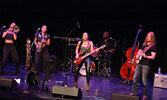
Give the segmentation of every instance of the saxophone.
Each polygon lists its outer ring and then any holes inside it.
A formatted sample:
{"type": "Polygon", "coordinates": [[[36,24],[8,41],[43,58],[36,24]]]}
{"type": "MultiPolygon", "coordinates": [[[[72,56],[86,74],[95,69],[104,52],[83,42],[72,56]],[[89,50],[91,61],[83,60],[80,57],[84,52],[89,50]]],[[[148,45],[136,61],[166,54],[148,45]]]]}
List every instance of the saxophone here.
{"type": "Polygon", "coordinates": [[[42,45],[44,41],[45,36],[43,36],[41,41],[38,45],[36,49],[39,54],[42,50],[43,46],[42,45]]]}
{"type": "Polygon", "coordinates": [[[26,50],[26,65],[25,70],[29,70],[28,69],[31,65],[30,57],[31,53],[31,43],[30,45],[31,41],[30,39],[27,39],[26,50]]]}

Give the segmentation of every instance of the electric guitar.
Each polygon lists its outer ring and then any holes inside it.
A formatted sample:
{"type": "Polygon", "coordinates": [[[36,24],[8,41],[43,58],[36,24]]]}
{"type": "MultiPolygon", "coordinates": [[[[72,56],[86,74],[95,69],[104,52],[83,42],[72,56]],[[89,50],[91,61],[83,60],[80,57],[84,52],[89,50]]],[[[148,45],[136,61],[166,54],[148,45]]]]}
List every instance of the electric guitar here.
{"type": "Polygon", "coordinates": [[[74,63],[77,65],[79,65],[83,60],[85,58],[99,50],[105,48],[106,46],[107,45],[102,45],[102,46],[96,49],[91,52],[84,55],[85,56],[80,56],[79,54],[79,58],[74,58],[74,63]]]}
{"type": "Polygon", "coordinates": [[[151,48],[154,44],[151,45],[147,47],[143,50],[138,52],[136,56],[137,59],[135,61],[136,64],[138,64],[142,58],[142,54],[143,54],[151,48]]]}

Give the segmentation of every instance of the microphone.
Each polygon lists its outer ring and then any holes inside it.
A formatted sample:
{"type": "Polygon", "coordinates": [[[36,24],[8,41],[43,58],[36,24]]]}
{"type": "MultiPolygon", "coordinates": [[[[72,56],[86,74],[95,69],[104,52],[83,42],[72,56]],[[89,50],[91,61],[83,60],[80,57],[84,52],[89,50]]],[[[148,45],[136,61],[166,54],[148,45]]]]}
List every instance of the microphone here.
{"type": "Polygon", "coordinates": [[[3,25],[5,26],[1,27],[1,30],[5,28],[7,26],[3,25]]]}
{"type": "Polygon", "coordinates": [[[40,31],[40,29],[39,27],[36,31],[36,32],[40,31]]]}
{"type": "Polygon", "coordinates": [[[77,27],[80,28],[80,25],[78,21],[77,23],[77,27]]]}

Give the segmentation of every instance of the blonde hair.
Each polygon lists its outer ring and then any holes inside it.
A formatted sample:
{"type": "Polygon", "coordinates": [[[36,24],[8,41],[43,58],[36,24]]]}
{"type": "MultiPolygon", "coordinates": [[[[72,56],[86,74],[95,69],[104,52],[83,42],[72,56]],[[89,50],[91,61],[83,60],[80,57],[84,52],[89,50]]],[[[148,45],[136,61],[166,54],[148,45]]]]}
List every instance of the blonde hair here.
{"type": "Polygon", "coordinates": [[[150,35],[151,36],[151,40],[149,45],[156,44],[156,40],[154,32],[150,31],[152,32],[148,32],[146,36],[144,41],[143,46],[146,46],[147,44],[147,36],[150,35]]]}

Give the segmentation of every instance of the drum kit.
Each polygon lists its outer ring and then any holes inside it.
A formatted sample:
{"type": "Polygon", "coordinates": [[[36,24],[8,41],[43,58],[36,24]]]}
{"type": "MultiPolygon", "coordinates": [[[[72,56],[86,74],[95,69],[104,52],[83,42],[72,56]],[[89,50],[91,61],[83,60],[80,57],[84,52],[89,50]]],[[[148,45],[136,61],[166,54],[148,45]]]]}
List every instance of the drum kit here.
{"type": "MultiPolygon", "coordinates": [[[[103,58],[103,55],[99,52],[101,51],[98,51],[96,52],[91,55],[92,57],[91,62],[91,66],[90,71],[92,75],[102,76],[106,76],[106,74],[104,70],[106,70],[105,63],[103,62],[105,62],[103,58]]],[[[72,46],[73,47],[69,49],[71,49],[73,50],[69,50],[71,54],[68,54],[67,58],[66,56],[67,63],[66,64],[68,65],[66,65],[68,69],[70,72],[74,72],[75,70],[76,65],[74,63],[74,54],[71,53],[74,53],[74,51],[72,48],[77,45],[78,44],[73,43],[72,45],[72,42],[69,42],[68,45],[68,46],[72,46]]],[[[79,73],[84,76],[86,76],[86,67],[84,62],[82,66],[80,69],[79,73]]],[[[78,38],[73,38],[61,37],[57,37],[55,36],[54,38],[64,39],[70,41],[77,41],[82,40],[78,38]]],[[[98,47],[95,45],[93,48],[93,50],[97,49],[98,47]]]]}

